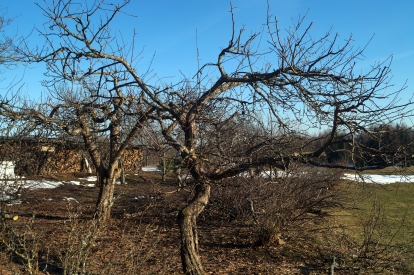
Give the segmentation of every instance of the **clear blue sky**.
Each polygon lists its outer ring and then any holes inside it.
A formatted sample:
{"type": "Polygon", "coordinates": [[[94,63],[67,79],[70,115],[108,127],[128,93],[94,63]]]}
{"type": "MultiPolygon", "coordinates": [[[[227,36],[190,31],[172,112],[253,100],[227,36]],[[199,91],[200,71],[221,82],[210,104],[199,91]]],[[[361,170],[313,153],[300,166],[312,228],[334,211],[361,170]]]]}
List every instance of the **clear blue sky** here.
{"type": "MultiPolygon", "coordinates": [[[[120,16],[113,29],[121,28],[124,38],[128,38],[135,27],[137,34],[137,49],[145,48],[142,61],[143,68],[150,61],[154,53],[156,53],[152,69],[161,77],[171,77],[180,78],[180,70],[187,75],[194,74],[197,68],[196,55],[196,29],[198,33],[198,44],[202,63],[215,61],[220,49],[228,44],[231,32],[230,2],[225,0],[160,0],[144,1],[132,0],[127,9],[128,13],[136,15],[136,17],[120,16]]],[[[314,22],[313,32],[315,36],[321,35],[332,27],[344,40],[353,34],[356,46],[363,46],[374,36],[365,53],[366,58],[360,66],[365,66],[385,59],[391,55],[394,56],[392,67],[394,76],[393,82],[398,88],[407,80],[408,88],[403,95],[407,100],[414,92],[414,1],[408,0],[303,0],[269,0],[272,15],[277,16],[282,28],[287,27],[300,16],[307,14],[306,23],[314,22]]],[[[13,24],[7,28],[8,34],[27,35],[34,26],[41,27],[45,20],[40,9],[35,6],[34,1],[26,0],[1,0],[2,15],[8,18],[15,18],[13,24]]],[[[266,19],[267,3],[263,0],[234,0],[236,28],[240,28],[245,24],[247,32],[259,30],[266,19]]],[[[25,71],[23,91],[33,97],[37,97],[43,89],[38,82],[43,78],[43,67],[35,67],[25,71]]],[[[21,74],[23,70],[16,70],[3,75],[8,79],[21,74]]],[[[32,46],[41,43],[35,33],[29,41],[32,46]]],[[[1,86],[0,93],[4,93],[5,80],[1,86]]],[[[39,0],[40,5],[44,2],[39,0]]]]}

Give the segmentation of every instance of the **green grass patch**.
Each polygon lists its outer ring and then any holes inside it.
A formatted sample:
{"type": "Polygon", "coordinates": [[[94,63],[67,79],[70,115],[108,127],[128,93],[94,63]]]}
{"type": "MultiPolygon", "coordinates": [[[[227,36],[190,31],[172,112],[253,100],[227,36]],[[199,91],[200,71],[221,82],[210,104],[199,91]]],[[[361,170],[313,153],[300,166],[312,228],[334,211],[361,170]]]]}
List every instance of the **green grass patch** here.
{"type": "Polygon", "coordinates": [[[345,201],[352,210],[346,210],[353,216],[367,216],[375,208],[381,208],[387,219],[390,219],[396,222],[404,218],[404,223],[411,225],[414,229],[414,183],[377,184],[367,183],[352,183],[347,185],[348,194],[345,193],[345,201]]]}
{"type": "Polygon", "coordinates": [[[346,233],[357,243],[355,251],[359,253],[366,253],[371,257],[379,259],[383,262],[387,259],[391,259],[390,264],[399,262],[401,270],[414,270],[414,248],[414,183],[398,183],[383,185],[366,183],[344,182],[340,189],[343,194],[343,199],[345,208],[334,213],[336,221],[340,227],[346,228],[346,233]]]}

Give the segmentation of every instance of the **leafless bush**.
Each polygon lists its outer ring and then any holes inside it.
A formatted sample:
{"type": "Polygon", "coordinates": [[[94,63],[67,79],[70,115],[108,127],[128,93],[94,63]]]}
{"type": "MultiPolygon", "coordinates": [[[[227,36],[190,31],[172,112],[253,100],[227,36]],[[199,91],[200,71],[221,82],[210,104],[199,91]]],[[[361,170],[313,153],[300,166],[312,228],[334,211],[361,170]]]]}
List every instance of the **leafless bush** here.
{"type": "Polygon", "coordinates": [[[63,269],[63,275],[86,274],[89,261],[93,246],[100,234],[101,224],[99,219],[81,220],[80,218],[80,212],[73,210],[69,202],[68,206],[69,208],[69,217],[68,221],[69,225],[66,242],[62,252],[60,252],[60,259],[63,269]]]}
{"type": "Polygon", "coordinates": [[[95,274],[97,271],[101,274],[141,274],[143,270],[143,265],[148,259],[154,255],[154,249],[160,237],[160,227],[151,223],[141,223],[140,220],[152,205],[148,205],[146,209],[138,215],[132,215],[129,217],[139,224],[132,225],[128,225],[128,221],[125,222],[125,228],[122,232],[118,232],[114,235],[107,235],[108,230],[111,226],[111,222],[103,224],[99,219],[84,220],[80,218],[80,213],[77,211],[70,211],[68,235],[65,246],[60,254],[61,265],[64,271],[63,275],[84,274],[95,274]],[[107,242],[108,239],[112,239],[112,242],[107,242]],[[114,248],[113,243],[118,243],[114,248]],[[112,245],[109,250],[107,245],[112,245]]]}
{"type": "Polygon", "coordinates": [[[234,177],[222,181],[219,183],[212,184],[211,198],[206,211],[201,218],[214,220],[229,221],[246,219],[251,217],[248,200],[256,189],[257,179],[249,183],[250,178],[240,177],[234,177]]]}
{"type": "Polygon", "coordinates": [[[347,226],[341,226],[332,230],[331,235],[336,238],[330,239],[328,245],[331,249],[331,255],[335,255],[339,259],[339,263],[335,270],[339,271],[343,270],[347,272],[346,274],[370,274],[374,273],[389,274],[413,274],[411,261],[413,253],[412,246],[414,244],[407,243],[405,238],[403,243],[399,241],[397,236],[405,225],[405,213],[401,220],[389,219],[385,203],[380,201],[374,193],[372,200],[372,205],[368,212],[364,212],[359,218],[359,220],[355,227],[347,226]]]}
{"type": "Polygon", "coordinates": [[[390,267],[396,268],[401,265],[402,262],[405,257],[401,257],[404,253],[404,248],[394,239],[403,226],[406,218],[396,222],[399,223],[397,227],[390,226],[390,222],[395,222],[397,221],[390,221],[387,217],[387,213],[385,205],[379,201],[377,197],[374,197],[372,204],[372,208],[369,214],[361,218],[360,225],[363,229],[362,238],[357,240],[356,247],[353,249],[356,253],[357,258],[354,255],[354,265],[357,265],[367,269],[380,271],[382,272],[390,267]]]}
{"type": "Polygon", "coordinates": [[[308,225],[315,224],[327,215],[329,209],[341,205],[341,199],[333,189],[339,184],[341,171],[309,168],[303,168],[288,172],[279,172],[271,177],[265,175],[259,176],[249,176],[245,175],[229,179],[213,186],[212,190],[211,203],[204,217],[211,215],[225,221],[237,220],[254,221],[253,229],[260,245],[268,244],[280,240],[280,236],[286,237],[305,229],[308,225]]]}
{"type": "MultiPolygon", "coordinates": [[[[125,216],[121,227],[116,219],[103,223],[98,219],[85,219],[85,215],[81,211],[81,205],[68,202],[68,215],[62,225],[62,230],[55,235],[60,239],[50,239],[36,228],[36,220],[34,216],[25,226],[15,225],[8,221],[3,221],[0,233],[1,246],[0,255],[3,267],[13,274],[55,274],[72,275],[101,274],[140,274],[148,268],[147,262],[157,254],[153,252],[162,235],[163,227],[148,221],[142,222],[149,210],[150,205],[143,211],[136,215],[125,216]]],[[[165,265],[159,265],[153,268],[161,273],[165,265]]]]}
{"type": "MultiPolygon", "coordinates": [[[[97,264],[103,274],[142,274],[149,267],[145,267],[144,264],[156,255],[155,249],[161,236],[162,227],[154,224],[144,224],[140,222],[134,229],[124,230],[117,238],[118,245],[112,249],[107,261],[104,261],[97,264]]],[[[153,267],[155,271],[152,273],[163,273],[164,265],[161,264],[153,267]]]]}
{"type": "MultiPolygon", "coordinates": [[[[51,262],[49,262],[49,256],[56,256],[54,255],[49,255],[48,249],[57,250],[57,247],[49,247],[43,241],[41,236],[37,232],[35,228],[35,217],[33,216],[28,223],[23,228],[17,229],[11,223],[2,222],[1,238],[3,247],[11,260],[18,263],[23,269],[25,274],[38,274],[42,271],[46,271],[51,262]]],[[[60,265],[64,275],[75,274],[87,274],[86,269],[87,269],[89,257],[91,253],[91,249],[96,239],[99,235],[99,230],[102,225],[97,219],[92,219],[84,221],[79,219],[80,213],[70,207],[69,218],[65,223],[69,224],[66,240],[58,240],[66,242],[59,255],[60,265]]],[[[9,267],[13,274],[19,274],[15,267],[9,267]]]]}
{"type": "MultiPolygon", "coordinates": [[[[26,226],[26,230],[22,233],[17,233],[11,226],[6,223],[2,223],[2,229],[0,235],[2,246],[5,250],[5,252],[9,255],[10,259],[19,262],[23,268],[25,274],[39,274],[40,269],[39,260],[39,253],[41,245],[41,241],[39,236],[33,228],[34,224],[34,216],[26,226]]],[[[19,274],[18,270],[13,269],[13,274],[19,274]]]]}
{"type": "Polygon", "coordinates": [[[279,176],[275,181],[262,184],[257,191],[258,197],[251,197],[251,210],[256,222],[256,232],[258,236],[258,244],[265,245],[276,241],[281,242],[281,238],[285,238],[314,229],[316,225],[328,214],[328,210],[341,205],[341,198],[333,189],[339,184],[341,172],[337,171],[308,168],[306,169],[299,169],[279,176]]]}

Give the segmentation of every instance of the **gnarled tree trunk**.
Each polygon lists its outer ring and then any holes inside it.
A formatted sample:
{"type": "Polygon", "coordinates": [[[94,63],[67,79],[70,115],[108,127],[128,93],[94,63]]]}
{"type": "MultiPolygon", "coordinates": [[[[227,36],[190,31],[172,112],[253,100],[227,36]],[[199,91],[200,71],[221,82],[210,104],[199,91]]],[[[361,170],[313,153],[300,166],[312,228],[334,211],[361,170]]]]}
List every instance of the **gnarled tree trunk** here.
{"type": "Polygon", "coordinates": [[[110,217],[111,208],[113,203],[113,197],[116,179],[116,177],[107,177],[103,176],[101,179],[97,179],[100,181],[100,189],[99,196],[97,201],[95,213],[94,217],[101,220],[102,222],[107,221],[110,217]]]}
{"type": "Polygon", "coordinates": [[[193,199],[180,213],[178,218],[181,236],[181,255],[183,270],[185,274],[192,275],[200,275],[205,273],[198,253],[198,238],[196,220],[200,213],[205,209],[210,197],[210,182],[204,182],[196,185],[196,192],[193,199]]]}
{"type": "MultiPolygon", "coordinates": [[[[112,207],[114,198],[113,197],[115,186],[116,180],[119,175],[120,171],[118,169],[114,169],[114,167],[109,167],[113,169],[108,170],[101,167],[100,171],[97,175],[97,184],[99,184],[100,191],[96,205],[96,209],[95,212],[94,217],[104,222],[110,219],[111,207],[112,207]]],[[[118,166],[118,164],[116,161],[115,165],[118,166]]]]}
{"type": "Polygon", "coordinates": [[[121,172],[120,166],[120,162],[117,156],[119,149],[120,137],[121,131],[120,127],[120,123],[122,116],[119,108],[120,99],[115,97],[112,101],[114,105],[115,110],[115,116],[111,119],[110,132],[110,156],[109,161],[106,170],[101,160],[97,181],[97,184],[99,184],[100,190],[99,196],[97,202],[95,214],[95,218],[97,218],[104,222],[110,219],[111,207],[112,207],[114,198],[113,197],[115,186],[116,180],[119,176],[121,172]]]}

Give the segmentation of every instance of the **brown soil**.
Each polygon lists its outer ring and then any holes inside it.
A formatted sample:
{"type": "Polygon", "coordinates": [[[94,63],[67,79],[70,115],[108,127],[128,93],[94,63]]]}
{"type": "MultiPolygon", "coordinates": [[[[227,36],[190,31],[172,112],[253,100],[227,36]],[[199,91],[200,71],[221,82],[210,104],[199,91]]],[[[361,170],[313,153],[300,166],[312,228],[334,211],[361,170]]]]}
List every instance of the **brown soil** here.
{"type": "MultiPolygon", "coordinates": [[[[177,214],[191,196],[191,189],[178,191],[171,178],[167,183],[161,183],[158,173],[143,173],[138,176],[128,175],[127,185],[117,185],[115,194],[117,198],[112,211],[112,219],[88,245],[88,234],[94,230],[91,220],[98,192],[98,188],[65,184],[55,189],[22,190],[22,204],[3,207],[7,210],[19,216],[18,221],[7,221],[7,232],[13,231],[15,245],[13,249],[7,249],[3,238],[3,243],[0,274],[29,274],[27,263],[21,256],[28,255],[30,251],[38,251],[39,266],[40,274],[62,274],[65,258],[67,266],[72,264],[80,253],[83,243],[84,251],[90,251],[86,264],[87,274],[182,274],[179,250],[180,246],[179,230],[176,220],[177,214]],[[67,201],[67,197],[77,199],[67,201]]],[[[252,228],[252,221],[215,221],[211,214],[200,217],[198,222],[199,230],[200,253],[207,274],[327,274],[330,262],[306,237],[281,242],[266,246],[258,246],[252,228]]],[[[67,180],[77,180],[81,175],[55,175],[52,179],[67,180]]]]}

